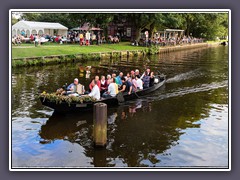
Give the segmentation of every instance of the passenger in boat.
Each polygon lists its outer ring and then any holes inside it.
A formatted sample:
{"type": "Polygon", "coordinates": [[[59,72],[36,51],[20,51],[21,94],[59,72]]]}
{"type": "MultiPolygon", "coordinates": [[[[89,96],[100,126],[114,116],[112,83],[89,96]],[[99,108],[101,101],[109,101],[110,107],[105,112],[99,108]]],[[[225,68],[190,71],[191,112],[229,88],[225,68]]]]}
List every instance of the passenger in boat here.
{"type": "Polygon", "coordinates": [[[150,76],[151,74],[150,68],[147,68],[145,72],[145,74],[144,72],[140,79],[144,79],[143,78],[145,75],[150,76]]]}
{"type": "Polygon", "coordinates": [[[130,72],[129,74],[128,72],[126,76],[126,77],[128,81],[130,77],[131,78],[130,72]]]}
{"type": "MultiPolygon", "coordinates": [[[[99,79],[99,76],[95,76],[95,79],[93,79],[97,82],[97,86],[99,87],[100,90],[101,88],[101,83],[99,79]]],[[[89,90],[92,91],[93,87],[91,82],[89,85],[89,90]]]]}
{"type": "Polygon", "coordinates": [[[150,68],[147,68],[146,72],[147,70],[147,76],[150,76],[151,74],[150,68]]]}
{"type": "Polygon", "coordinates": [[[67,87],[66,91],[62,91],[61,94],[62,95],[77,95],[75,96],[81,95],[85,93],[85,89],[83,85],[78,82],[80,81],[76,78],[75,78],[73,83],[72,83],[67,87]]]}
{"type": "Polygon", "coordinates": [[[115,82],[115,78],[111,78],[111,82],[108,87],[108,89],[103,95],[104,98],[115,97],[118,92],[118,87],[116,83],[115,82]]]}
{"type": "Polygon", "coordinates": [[[101,77],[100,84],[101,82],[100,87],[100,91],[101,95],[105,92],[107,91],[108,87],[107,81],[105,80],[105,76],[102,75],[101,77]]]}
{"type": "Polygon", "coordinates": [[[91,85],[93,87],[92,90],[88,95],[88,96],[96,98],[98,101],[100,98],[100,90],[97,84],[97,81],[96,80],[92,80],[91,85]]]}
{"type": "Polygon", "coordinates": [[[72,94],[70,93],[75,93],[77,90],[77,86],[79,82],[80,81],[76,78],[75,78],[73,83],[70,84],[67,88],[67,93],[72,94]]]}
{"type": "Polygon", "coordinates": [[[148,76],[148,72],[146,71],[144,74],[142,79],[143,83],[143,89],[149,88],[150,82],[150,76],[148,76]]]}
{"type": "Polygon", "coordinates": [[[138,76],[139,79],[141,77],[140,74],[139,70],[137,68],[135,71],[135,76],[138,76]]]}
{"type": "Polygon", "coordinates": [[[154,72],[151,72],[150,77],[149,87],[152,87],[154,84],[154,78],[155,80],[154,72]]]}
{"type": "Polygon", "coordinates": [[[137,84],[137,89],[142,90],[143,88],[143,82],[140,78],[139,76],[135,76],[135,77],[137,84]]]}
{"type": "Polygon", "coordinates": [[[120,87],[122,84],[121,78],[123,77],[123,73],[121,71],[118,76],[117,76],[115,80],[116,80],[116,85],[117,83],[120,87]]]}
{"type": "Polygon", "coordinates": [[[108,73],[107,78],[106,82],[107,80],[107,84],[108,86],[111,82],[111,75],[109,74],[108,73]]]}
{"type": "Polygon", "coordinates": [[[116,73],[112,73],[112,78],[116,78],[116,73]]]}
{"type": "Polygon", "coordinates": [[[122,80],[122,84],[120,88],[119,92],[127,92],[129,94],[133,93],[132,92],[132,83],[128,81],[128,80],[123,77],[120,79],[122,80]]]}
{"type": "Polygon", "coordinates": [[[136,74],[135,73],[133,70],[130,72],[131,76],[136,74]]]}
{"type": "Polygon", "coordinates": [[[136,92],[138,90],[137,87],[137,82],[134,74],[130,76],[132,77],[128,79],[132,80],[131,81],[133,87],[133,91],[136,92]]]}

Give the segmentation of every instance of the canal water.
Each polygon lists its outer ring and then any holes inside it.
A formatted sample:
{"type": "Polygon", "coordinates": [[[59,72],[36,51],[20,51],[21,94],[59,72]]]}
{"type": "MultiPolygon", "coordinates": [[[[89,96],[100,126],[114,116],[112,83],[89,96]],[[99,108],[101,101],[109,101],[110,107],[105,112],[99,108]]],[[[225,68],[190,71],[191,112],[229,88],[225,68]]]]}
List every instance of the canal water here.
{"type": "Polygon", "coordinates": [[[75,168],[96,167],[147,167],[170,168],[229,168],[229,112],[228,105],[229,89],[228,85],[229,61],[228,47],[218,46],[219,47],[201,48],[141,58],[93,61],[71,64],[64,64],[40,67],[17,68],[12,70],[12,112],[11,121],[12,137],[11,155],[13,168],[28,167],[32,168],[63,167],[75,168]],[[44,91],[53,92],[64,84],[72,82],[75,77],[79,78],[81,83],[88,87],[91,78],[97,75],[105,75],[121,71],[125,73],[137,68],[142,71],[149,66],[155,73],[162,73],[167,75],[167,82],[162,88],[144,97],[113,108],[108,108],[108,128],[107,132],[108,140],[106,148],[96,150],[93,146],[93,117],[91,112],[77,114],[57,115],[52,109],[42,106],[38,98],[38,94],[44,91]],[[91,73],[87,74],[85,70],[85,66],[91,66],[91,73]]]}

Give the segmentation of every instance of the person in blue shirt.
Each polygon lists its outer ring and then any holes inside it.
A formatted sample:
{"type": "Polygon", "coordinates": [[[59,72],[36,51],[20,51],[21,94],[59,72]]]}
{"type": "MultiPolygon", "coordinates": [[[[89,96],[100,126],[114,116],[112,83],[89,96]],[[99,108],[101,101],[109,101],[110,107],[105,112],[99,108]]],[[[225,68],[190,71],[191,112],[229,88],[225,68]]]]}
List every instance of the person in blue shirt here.
{"type": "Polygon", "coordinates": [[[117,76],[115,80],[117,85],[121,86],[122,84],[122,80],[121,80],[123,76],[123,73],[121,71],[118,76],[117,76]]]}
{"type": "Polygon", "coordinates": [[[78,83],[79,82],[77,78],[75,78],[73,83],[72,83],[67,87],[67,91],[69,91],[73,93],[75,93],[77,91],[77,87],[78,83]]]}

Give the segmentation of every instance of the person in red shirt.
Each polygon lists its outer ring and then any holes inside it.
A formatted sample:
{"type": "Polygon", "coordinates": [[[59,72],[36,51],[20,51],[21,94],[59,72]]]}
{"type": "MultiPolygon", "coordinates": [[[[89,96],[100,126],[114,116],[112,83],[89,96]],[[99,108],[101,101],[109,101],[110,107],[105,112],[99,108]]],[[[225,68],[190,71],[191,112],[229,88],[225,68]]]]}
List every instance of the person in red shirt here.
{"type": "Polygon", "coordinates": [[[105,76],[102,75],[101,77],[100,84],[101,82],[100,87],[101,85],[100,91],[101,95],[106,91],[108,90],[108,84],[106,78],[105,80],[105,76]]]}
{"type": "MultiPolygon", "coordinates": [[[[95,76],[95,79],[93,79],[97,82],[97,86],[99,87],[100,90],[101,88],[101,83],[99,79],[99,76],[95,76]]],[[[90,92],[91,90],[92,92],[93,87],[91,82],[89,85],[90,92]]]]}

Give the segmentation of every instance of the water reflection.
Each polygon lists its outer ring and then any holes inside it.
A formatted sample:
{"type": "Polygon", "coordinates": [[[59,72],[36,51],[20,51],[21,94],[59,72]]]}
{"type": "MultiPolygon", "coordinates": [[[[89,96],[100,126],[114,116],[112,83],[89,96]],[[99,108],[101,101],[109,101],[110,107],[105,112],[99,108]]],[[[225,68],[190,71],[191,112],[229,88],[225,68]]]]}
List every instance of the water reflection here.
{"type": "Polygon", "coordinates": [[[40,134],[41,141],[45,142],[52,143],[56,140],[63,140],[78,144],[82,147],[84,147],[84,153],[86,157],[93,158],[93,162],[91,164],[97,167],[125,166],[130,167],[135,167],[164,166],[161,162],[159,155],[166,157],[167,156],[172,156],[167,151],[175,146],[179,144],[180,136],[184,134],[187,128],[200,128],[202,123],[194,123],[201,119],[208,117],[210,108],[205,102],[196,105],[195,103],[201,99],[203,94],[199,93],[193,101],[192,96],[186,97],[178,102],[181,106],[175,106],[176,99],[175,98],[164,100],[160,103],[148,100],[139,99],[117,108],[110,108],[108,112],[108,140],[106,149],[94,149],[92,139],[93,125],[92,118],[92,113],[74,114],[62,116],[54,113],[45,124],[41,126],[40,134]],[[193,110],[189,111],[189,106],[197,106],[193,110]],[[159,112],[153,112],[152,109],[156,109],[156,106],[159,112]],[[168,103],[172,104],[170,107],[168,103]]]}
{"type": "Polygon", "coordinates": [[[148,167],[179,166],[183,167],[200,165],[207,166],[227,166],[228,161],[227,152],[227,145],[228,131],[227,127],[228,115],[228,52],[226,47],[206,49],[202,48],[193,50],[168,54],[163,54],[159,56],[145,57],[141,59],[123,59],[94,61],[75,64],[61,64],[56,66],[36,67],[14,69],[12,76],[12,135],[13,139],[12,148],[14,166],[19,167],[25,166],[84,167],[148,167]],[[134,101],[128,102],[116,108],[108,108],[108,140],[106,149],[94,149],[92,140],[93,118],[91,113],[60,115],[53,113],[52,109],[42,106],[37,95],[43,91],[52,92],[62,85],[71,82],[74,77],[78,77],[81,83],[87,87],[91,79],[96,75],[117,73],[121,71],[126,72],[136,68],[143,69],[146,65],[167,75],[168,80],[165,86],[150,95],[134,101]],[[209,146],[204,147],[207,141],[209,146]],[[218,155],[222,157],[217,159],[218,155]]]}

